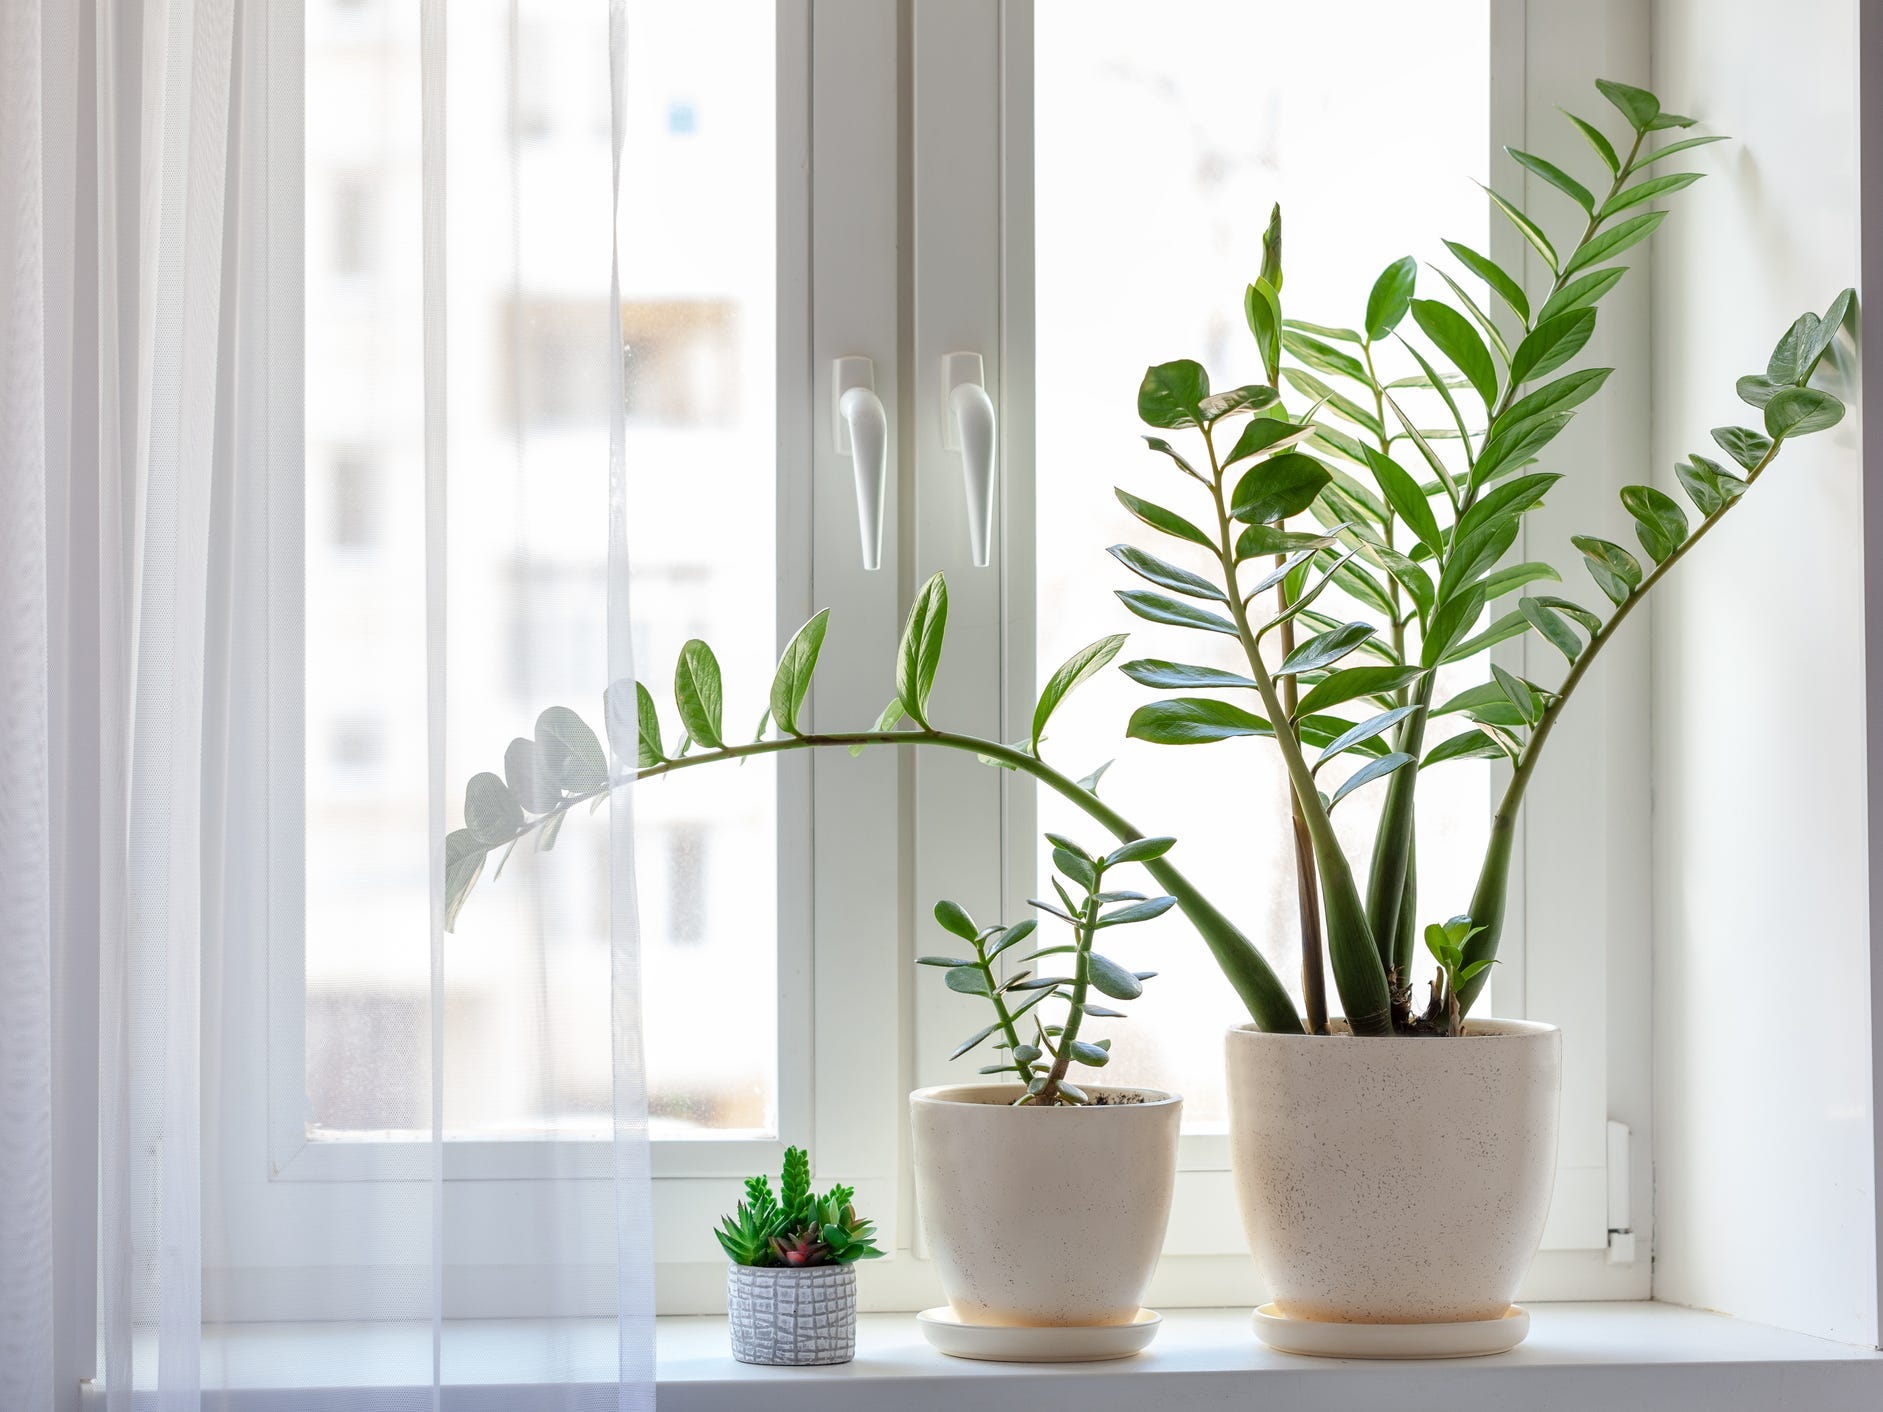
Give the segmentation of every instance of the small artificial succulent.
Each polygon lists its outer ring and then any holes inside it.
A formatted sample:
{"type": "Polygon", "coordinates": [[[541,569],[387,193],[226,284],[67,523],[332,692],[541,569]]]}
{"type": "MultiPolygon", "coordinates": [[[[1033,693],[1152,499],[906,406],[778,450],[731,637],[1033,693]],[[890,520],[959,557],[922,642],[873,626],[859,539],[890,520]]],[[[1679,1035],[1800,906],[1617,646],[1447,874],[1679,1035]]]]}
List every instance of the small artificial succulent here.
{"type": "Polygon", "coordinates": [[[765,1175],[746,1179],[745,1198],[714,1232],[728,1258],[736,1265],[763,1267],[800,1267],[847,1263],[881,1256],[883,1252],[874,1244],[875,1224],[858,1216],[853,1203],[854,1188],[839,1184],[819,1198],[811,1191],[808,1153],[794,1146],[787,1151],[777,1193],[765,1175]]]}
{"type": "Polygon", "coordinates": [[[1134,972],[1092,948],[1101,929],[1151,920],[1176,905],[1175,898],[1106,887],[1108,870],[1161,858],[1176,841],[1166,837],[1136,839],[1096,856],[1064,836],[1047,834],[1057,875],[1051,880],[1061,906],[1034,898],[1031,905],[1072,928],[1073,941],[1038,948],[1018,958],[1014,971],[997,978],[994,960],[1035,933],[1037,923],[1030,918],[1011,926],[979,927],[960,904],[943,900],[933,911],[942,928],[974,947],[974,957],[923,956],[917,964],[945,968],[949,989],[989,999],[996,1020],[962,1042],[949,1057],[958,1058],[995,1036],[1008,1058],[980,1069],[982,1075],[1013,1073],[1026,1088],[1015,1103],[1032,1106],[1064,1106],[1088,1103],[1089,1095],[1067,1076],[1073,1063],[1099,1069],[1109,1062],[1111,1039],[1092,1041],[1080,1036],[1086,1018],[1124,1018],[1124,1013],[1091,1000],[1092,991],[1120,1001],[1135,999],[1155,972],[1134,972]],[[1048,999],[1063,1001],[1067,1009],[1055,1024],[1033,1013],[1033,1042],[1021,1041],[1018,1021],[1048,999]],[[1039,975],[1025,963],[1065,954],[1071,975],[1039,975]]]}

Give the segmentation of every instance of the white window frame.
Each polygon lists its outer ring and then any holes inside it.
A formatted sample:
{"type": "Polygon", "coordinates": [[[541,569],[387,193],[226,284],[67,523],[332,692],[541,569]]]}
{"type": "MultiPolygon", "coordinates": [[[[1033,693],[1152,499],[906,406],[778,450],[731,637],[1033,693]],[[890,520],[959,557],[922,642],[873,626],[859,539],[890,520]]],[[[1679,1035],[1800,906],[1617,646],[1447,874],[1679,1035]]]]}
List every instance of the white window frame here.
{"type": "MultiPolygon", "coordinates": [[[[950,576],[951,634],[936,705],[956,726],[1008,740],[1023,732],[1033,707],[1032,0],[778,0],[779,642],[820,606],[838,605],[810,704],[822,724],[863,721],[885,697],[902,614],[919,583],[938,568],[950,576]],[[979,352],[1000,424],[995,568],[970,566],[958,455],[941,445],[943,353],[979,352]],[[869,356],[895,448],[880,571],[860,569],[849,461],[831,444],[831,361],[869,356]]],[[[1034,880],[1032,785],[947,751],[787,754],[780,762],[779,1140],[690,1140],[655,1144],[656,1249],[663,1312],[717,1309],[721,1265],[708,1232],[738,1177],[775,1165],[786,1142],[810,1145],[821,1172],[855,1183],[895,1253],[873,1269],[865,1298],[876,1308],[914,1308],[937,1297],[915,1219],[903,1096],[909,1087],[971,1076],[973,1065],[943,1060],[969,1002],[910,974],[927,907],[946,895],[984,916],[1021,916],[1034,880]]],[[[1612,1116],[1637,1134],[1620,1194],[1648,1212],[1646,637],[1613,647],[1567,730],[1605,770],[1543,772],[1530,793],[1513,906],[1496,992],[1499,1010],[1565,1026],[1564,1132],[1556,1209],[1527,1297],[1644,1298],[1649,1262],[1610,1264],[1612,1116]]],[[[268,545],[269,618],[244,622],[269,707],[254,862],[267,883],[267,963],[233,979],[250,1004],[228,1007],[229,1040],[268,1056],[236,1079],[218,1193],[231,1233],[231,1304],[247,1318],[334,1317],[304,1266],[372,1263],[384,1253],[295,1247],[293,1211],[314,1182],[325,1214],[348,1188],[367,1211],[385,1182],[427,1179],[429,1144],[308,1142],[300,1119],[304,1018],[300,806],[300,449],[279,431],[258,532],[268,545]]],[[[1587,111],[1589,74],[1645,77],[1647,21],[1626,4],[1558,14],[1540,0],[1490,0],[1492,145],[1557,145],[1557,101],[1587,111]]],[[[1167,1305],[1249,1302],[1258,1292],[1231,1198],[1226,1139],[1201,1132],[1182,1138],[1179,1195],[1152,1299],[1167,1305]]],[[[503,1211],[541,1177],[587,1176],[597,1202],[607,1200],[607,1143],[451,1142],[446,1151],[452,1217],[503,1231],[503,1211]]],[[[1591,470],[1563,483],[1531,528],[1550,545],[1614,517],[1614,494],[1648,443],[1641,385],[1618,383],[1566,438],[1591,470]]],[[[300,48],[297,12],[271,47],[272,216],[287,226],[269,244],[295,291],[270,328],[299,360],[300,48]]],[[[505,1288],[518,1261],[579,1261],[579,1251],[507,1250],[495,1233],[484,1266],[452,1269],[463,1313],[559,1312],[517,1305],[505,1288]]],[[[1591,355],[1621,367],[1646,367],[1647,268],[1639,268],[1609,300],[1591,355]]],[[[1513,269],[1529,252],[1500,227],[1491,251],[1513,269]]],[[[1499,189],[1535,195],[1494,155],[1499,189]]],[[[1537,645],[1517,641],[1496,655],[1517,670],[1537,645]]]]}

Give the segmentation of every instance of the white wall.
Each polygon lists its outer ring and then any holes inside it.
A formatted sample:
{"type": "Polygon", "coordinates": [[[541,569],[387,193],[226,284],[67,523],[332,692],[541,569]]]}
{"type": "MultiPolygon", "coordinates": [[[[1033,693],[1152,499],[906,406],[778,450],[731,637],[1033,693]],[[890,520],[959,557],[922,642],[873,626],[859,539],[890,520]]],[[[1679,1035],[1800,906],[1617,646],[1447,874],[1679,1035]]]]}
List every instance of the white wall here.
{"type": "MultiPolygon", "coordinates": [[[[1726,519],[1664,589],[1652,621],[1654,731],[1656,1296],[1848,1341],[1877,1342],[1877,1222],[1866,819],[1864,580],[1859,428],[1851,385],[1844,425],[1788,449],[1746,504],[1726,519]]],[[[1693,113],[1737,140],[1694,153],[1694,168],[1713,174],[1681,198],[1653,254],[1653,476],[1671,488],[1671,464],[1692,449],[1710,452],[1709,427],[1759,420],[1732,392],[1737,375],[1762,371],[1771,345],[1800,311],[1822,308],[1858,274],[1857,0],[1791,0],[1779,9],[1751,0],[1653,0],[1652,85],[1671,109],[1693,113]]]]}

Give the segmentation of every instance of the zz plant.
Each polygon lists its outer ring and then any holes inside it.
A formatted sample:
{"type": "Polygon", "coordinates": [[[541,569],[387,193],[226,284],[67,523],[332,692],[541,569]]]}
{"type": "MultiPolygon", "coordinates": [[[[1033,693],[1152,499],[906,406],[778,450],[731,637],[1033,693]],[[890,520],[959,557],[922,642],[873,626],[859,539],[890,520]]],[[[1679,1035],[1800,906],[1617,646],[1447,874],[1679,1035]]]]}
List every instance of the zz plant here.
{"type": "Polygon", "coordinates": [[[1067,1078],[1073,1064],[1098,1069],[1109,1063],[1111,1040],[1082,1038],[1086,1018],[1124,1018],[1124,1014],[1092,1000],[1092,992],[1120,1001],[1136,999],[1156,972],[1135,972],[1093,948],[1102,930],[1152,920],[1177,904],[1174,898],[1105,887],[1106,874],[1127,864],[1159,858],[1176,843],[1169,837],[1135,839],[1096,856],[1064,836],[1047,834],[1057,875],[1051,880],[1060,905],[1032,898],[1030,905],[1070,927],[1073,940],[1041,947],[1016,958],[1016,966],[1066,955],[1071,975],[1042,975],[1024,968],[998,978],[994,960],[1035,935],[1037,923],[1029,918],[1009,927],[980,928],[961,905],[944,899],[933,910],[938,925],[973,948],[974,957],[923,956],[917,964],[944,968],[949,989],[989,999],[996,1019],[962,1042],[949,1057],[957,1059],[998,1034],[996,1048],[1008,1052],[1006,1061],[981,1067],[981,1075],[1015,1074],[1024,1088],[1017,1105],[1081,1105],[1093,1100],[1084,1088],[1067,1078]],[[1048,999],[1065,1002],[1065,1010],[1056,1023],[1048,1024],[1035,1011],[1048,999]],[[1019,1020],[1031,1017],[1033,1040],[1021,1041],[1019,1020]]]}
{"type": "Polygon", "coordinates": [[[734,1265],[766,1267],[798,1267],[850,1263],[883,1255],[874,1242],[875,1224],[856,1215],[853,1188],[839,1184],[820,1197],[812,1191],[808,1153],[794,1146],[786,1151],[778,1190],[762,1175],[745,1180],[745,1198],[731,1215],[723,1218],[714,1235],[734,1265]]]}
{"type": "MultiPolygon", "coordinates": [[[[1634,609],[1759,481],[1791,440],[1836,425],[1844,405],[1811,381],[1853,307],[1852,290],[1791,324],[1763,369],[1736,384],[1759,425],[1714,428],[1720,460],[1695,453],[1674,468],[1686,504],[1645,483],[1621,491],[1641,552],[1591,533],[1570,538],[1599,596],[1590,602],[1551,588],[1563,575],[1546,559],[1506,562],[1530,515],[1565,472],[1535,468],[1613,370],[1572,366],[1595,332],[1600,301],[1627,273],[1616,259],[1652,234],[1666,214],[1647,205],[1700,179],[1693,171],[1648,175],[1650,167],[1721,138],[1697,135],[1650,148],[1651,134],[1693,126],[1640,89],[1600,80],[1596,87],[1625,121],[1624,147],[1591,122],[1569,115],[1599,162],[1597,188],[1530,152],[1509,155],[1574,208],[1580,230],[1560,249],[1539,220],[1494,190],[1486,193],[1549,273],[1539,297],[1483,252],[1445,241],[1459,273],[1436,269],[1449,298],[1418,297],[1419,264],[1403,257],[1381,273],[1354,328],[1284,318],[1279,211],[1243,305],[1265,380],[1215,393],[1201,364],[1183,359],[1149,368],[1137,398],[1148,441],[1197,508],[1180,511],[1119,487],[1117,498],[1143,526],[1207,568],[1200,574],[1139,546],[1115,545],[1110,553],[1143,584],[1118,591],[1127,610],[1152,624],[1233,638],[1246,670],[1229,671],[1162,658],[1131,659],[1120,670],[1166,696],[1136,710],[1128,735],[1185,747],[1246,736],[1272,739],[1287,770],[1296,849],[1305,1016],[1254,943],[1175,866],[1167,838],[1134,856],[1197,931],[1261,1029],[1328,1032],[1323,972],[1330,969],[1352,1034],[1455,1034],[1485,983],[1502,934],[1516,821],[1543,750],[1577,689],[1634,609]],[[1428,1005],[1414,1009],[1410,978],[1417,927],[1415,798],[1423,772],[1462,757],[1504,758],[1511,765],[1472,896],[1461,913],[1423,931],[1441,970],[1428,1005]],[[1532,632],[1565,658],[1563,675],[1547,684],[1490,665],[1482,682],[1438,702],[1440,669],[1532,632]],[[1381,780],[1386,791],[1362,882],[1334,833],[1332,812],[1356,791],[1381,780]],[[1428,743],[1430,722],[1449,715],[1470,723],[1462,731],[1428,743]],[[1394,377],[1380,366],[1391,357],[1414,370],[1394,377]]],[[[684,646],[673,698],[684,734],[671,746],[646,685],[611,687],[603,702],[613,755],[636,764],[612,777],[600,740],[568,709],[552,708],[505,754],[505,775],[479,774],[466,789],[465,826],[447,839],[447,919],[453,921],[490,855],[529,837],[548,847],[570,808],[623,784],[720,761],[806,748],[911,745],[966,751],[1054,790],[1128,847],[1153,841],[1099,797],[1100,768],[1078,779],[1043,757],[1047,725],[1070,692],[1116,659],[1126,639],[1110,635],[1075,654],[1044,684],[1026,738],[1010,744],[947,730],[928,710],[947,625],[947,587],[938,574],[916,594],[895,663],[895,696],[870,730],[812,731],[801,717],[829,619],[824,609],[796,633],[778,665],[757,740],[726,739],[720,666],[703,641],[684,646]]],[[[1018,941],[944,904],[943,926],[974,947],[975,958],[945,958],[950,983],[994,1002],[997,1032],[1032,1102],[1078,1102],[1068,1065],[1095,1062],[1079,1033],[1078,974],[1033,985],[1069,1005],[1056,1035],[1039,1024],[1030,1043],[1016,1030],[1028,982],[996,981],[993,962],[1018,941]]],[[[1085,896],[1061,895],[1089,983],[1099,959],[1080,920],[1099,892],[1100,856],[1056,843],[1055,865],[1085,896]]]]}

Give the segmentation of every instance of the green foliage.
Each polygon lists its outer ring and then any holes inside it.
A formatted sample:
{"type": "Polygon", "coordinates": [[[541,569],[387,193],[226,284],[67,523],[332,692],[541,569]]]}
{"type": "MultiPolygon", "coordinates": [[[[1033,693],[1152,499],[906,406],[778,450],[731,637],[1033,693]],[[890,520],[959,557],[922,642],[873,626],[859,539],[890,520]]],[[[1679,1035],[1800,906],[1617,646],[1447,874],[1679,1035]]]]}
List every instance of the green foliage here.
{"type": "MultiPolygon", "coordinates": [[[[1494,191],[1486,196],[1536,252],[1548,276],[1535,282],[1456,241],[1444,245],[1483,301],[1442,268],[1440,297],[1421,297],[1415,261],[1394,259],[1348,324],[1283,318],[1280,211],[1271,217],[1243,307],[1265,381],[1215,392],[1201,363],[1180,359],[1147,368],[1137,405],[1170,492],[1115,491],[1151,541],[1110,550],[1136,582],[1116,592],[1126,610],[1148,624],[1233,638],[1241,652],[1236,671],[1152,655],[1121,663],[1128,678],[1170,696],[1137,708],[1128,735],[1169,746],[1271,741],[1287,771],[1305,902],[1300,915],[1307,1029],[1325,1028],[1322,972],[1329,969],[1355,1034],[1454,1030],[1481,987],[1501,935],[1516,818],[1543,747],[1587,672],[1632,610],[1741,498],[1791,440],[1836,426],[1845,410],[1833,391],[1812,381],[1854,308],[1851,291],[1787,327],[1764,367],[1737,380],[1754,424],[1714,429],[1715,456],[1693,454],[1674,467],[1673,486],[1626,485],[1619,499],[1640,552],[1596,532],[1568,537],[1597,593],[1562,587],[1563,569],[1524,518],[1544,503],[1560,472],[1538,468],[1612,371],[1578,365],[1630,254],[1667,218],[1652,206],[1700,180],[1698,172],[1645,173],[1652,164],[1721,139],[1707,134],[1653,147],[1656,134],[1693,125],[1638,87],[1603,81],[1596,88],[1627,128],[1567,114],[1595,156],[1562,165],[1519,151],[1511,159],[1552,190],[1539,217],[1494,191]],[[1502,758],[1512,765],[1470,903],[1454,921],[1424,932],[1444,975],[1423,1017],[1410,1004],[1416,788],[1425,771],[1460,758],[1502,758]],[[1534,631],[1564,659],[1560,677],[1535,681],[1492,666],[1441,705],[1432,700],[1437,670],[1534,631]],[[1384,791],[1363,889],[1332,825],[1331,810],[1375,783],[1384,791]],[[1519,542],[1539,557],[1508,563],[1519,542]]],[[[1036,924],[982,928],[952,903],[936,908],[951,949],[920,961],[944,969],[949,988],[988,1001],[995,1020],[957,1046],[958,1058],[992,1041],[1034,1102],[1083,1102],[1072,1066],[1101,1067],[1110,1056],[1081,1033],[1086,1017],[1113,1015],[1091,997],[1130,998],[1144,981],[1093,948],[1102,931],[1180,907],[1262,1028],[1299,1030],[1304,1017],[1256,946],[1098,792],[1105,764],[1076,780],[1042,759],[1048,728],[1074,690],[1121,655],[1122,633],[1076,652],[1042,687],[1026,739],[1012,744],[947,731],[929,717],[947,623],[947,587],[938,574],[916,594],[894,665],[894,695],[872,729],[809,733],[802,716],[829,620],[820,612],[784,650],[755,742],[727,744],[720,667],[705,643],[688,642],[676,671],[673,706],[685,734],[669,747],[650,691],[618,682],[603,698],[608,739],[625,781],[790,748],[891,744],[956,749],[1032,778],[1073,803],[1124,845],[1103,856],[1054,838],[1055,898],[1034,905],[1071,928],[1071,941],[1008,958],[1036,924]],[[1107,891],[1106,871],[1129,864],[1149,870],[1161,896],[1107,891]],[[1035,1009],[1049,1000],[1068,1007],[1065,1022],[1048,1026],[1035,1009]],[[1053,956],[1071,957],[1065,976],[1024,969],[1053,956]]],[[[504,753],[504,774],[480,773],[466,787],[463,826],[446,838],[446,925],[454,924],[489,855],[532,835],[546,848],[575,802],[598,802],[612,786],[600,741],[572,712],[553,707],[504,753]]],[[[801,1226],[789,1248],[803,1255],[828,1234],[801,1226]]]]}
{"type": "Polygon", "coordinates": [[[856,1214],[853,1187],[838,1184],[820,1198],[812,1192],[808,1153],[795,1146],[787,1150],[777,1193],[765,1175],[746,1179],[745,1198],[714,1232],[731,1263],[747,1266],[792,1267],[846,1263],[880,1257],[883,1252],[874,1244],[875,1225],[856,1214]]]}

